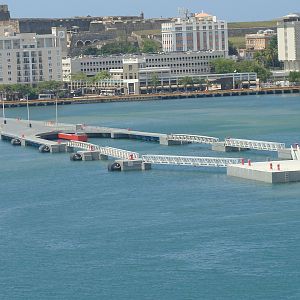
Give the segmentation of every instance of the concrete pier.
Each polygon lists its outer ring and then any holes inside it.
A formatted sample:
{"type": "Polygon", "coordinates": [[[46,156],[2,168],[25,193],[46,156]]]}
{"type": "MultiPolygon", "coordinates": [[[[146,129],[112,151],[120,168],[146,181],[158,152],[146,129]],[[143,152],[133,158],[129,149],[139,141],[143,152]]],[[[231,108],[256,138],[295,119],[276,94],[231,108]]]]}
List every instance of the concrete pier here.
{"type": "Polygon", "coordinates": [[[63,143],[59,144],[53,145],[49,145],[50,147],[50,152],[53,153],[58,153],[67,152],[67,145],[63,143]]]}
{"type": "Polygon", "coordinates": [[[83,161],[87,161],[104,160],[108,160],[108,156],[106,155],[101,154],[99,151],[78,151],[77,153],[81,155],[83,161]]]}
{"type": "Polygon", "coordinates": [[[150,170],[151,168],[151,164],[149,163],[144,163],[142,159],[138,160],[116,160],[116,164],[117,162],[121,167],[121,171],[141,171],[150,170]]]}
{"type": "Polygon", "coordinates": [[[128,139],[129,137],[127,133],[111,132],[111,139],[128,139]]]}
{"type": "Polygon", "coordinates": [[[181,145],[182,143],[181,141],[177,141],[171,140],[168,139],[167,135],[163,136],[160,136],[159,141],[160,145],[168,146],[175,145],[181,145]]]}
{"type": "Polygon", "coordinates": [[[294,161],[290,160],[288,161],[284,161],[279,161],[261,162],[253,163],[249,166],[248,164],[230,165],[227,168],[227,175],[240,178],[265,182],[270,183],[277,183],[300,182],[300,161],[294,161]]]}
{"type": "Polygon", "coordinates": [[[212,144],[212,149],[213,151],[222,152],[236,152],[247,151],[250,149],[244,148],[234,147],[230,146],[226,146],[224,142],[217,142],[212,144]]]}

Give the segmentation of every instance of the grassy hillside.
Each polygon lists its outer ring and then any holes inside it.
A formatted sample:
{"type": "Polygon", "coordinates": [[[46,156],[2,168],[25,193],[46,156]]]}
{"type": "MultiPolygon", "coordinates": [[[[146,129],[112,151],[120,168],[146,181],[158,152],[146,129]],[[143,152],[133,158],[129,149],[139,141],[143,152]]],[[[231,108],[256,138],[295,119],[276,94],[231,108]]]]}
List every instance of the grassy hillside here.
{"type": "Polygon", "coordinates": [[[239,49],[240,48],[244,48],[246,47],[245,38],[244,36],[238,36],[236,37],[229,37],[229,40],[233,45],[234,46],[239,49]]]}
{"type": "Polygon", "coordinates": [[[156,35],[160,35],[161,34],[161,30],[143,30],[139,31],[134,31],[134,33],[140,36],[156,35]]]}
{"type": "Polygon", "coordinates": [[[276,19],[271,21],[264,21],[246,22],[234,22],[228,23],[228,27],[229,29],[246,28],[250,28],[267,27],[276,27],[277,23],[276,19]]]}

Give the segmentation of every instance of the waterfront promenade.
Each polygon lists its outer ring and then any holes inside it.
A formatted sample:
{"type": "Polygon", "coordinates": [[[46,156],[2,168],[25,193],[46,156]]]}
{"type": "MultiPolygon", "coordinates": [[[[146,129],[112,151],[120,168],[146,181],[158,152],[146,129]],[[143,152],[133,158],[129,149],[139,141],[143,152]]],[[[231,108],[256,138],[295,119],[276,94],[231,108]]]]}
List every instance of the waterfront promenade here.
{"type": "MultiPolygon", "coordinates": [[[[294,86],[290,87],[274,87],[270,88],[248,89],[224,90],[200,91],[188,92],[162,93],[158,93],[137,95],[107,96],[91,95],[73,98],[47,99],[38,99],[29,101],[29,106],[45,106],[59,104],[57,105],[78,104],[100,103],[115,102],[145,101],[161,100],[184,99],[217,97],[236,96],[262,95],[283,94],[300,94],[300,86],[294,86]]],[[[14,100],[10,100],[8,101],[4,101],[6,107],[24,107],[27,105],[26,101],[14,100]]]]}

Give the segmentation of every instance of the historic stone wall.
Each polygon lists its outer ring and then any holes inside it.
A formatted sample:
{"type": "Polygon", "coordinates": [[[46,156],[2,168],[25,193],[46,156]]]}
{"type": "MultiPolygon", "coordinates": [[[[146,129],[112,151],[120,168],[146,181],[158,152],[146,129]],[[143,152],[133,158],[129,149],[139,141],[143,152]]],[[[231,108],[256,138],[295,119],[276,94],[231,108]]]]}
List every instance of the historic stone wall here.
{"type": "Polygon", "coordinates": [[[21,33],[27,33],[34,32],[38,34],[47,34],[51,33],[51,27],[65,27],[68,29],[66,30],[71,30],[73,26],[78,26],[80,31],[88,31],[90,26],[90,22],[94,20],[95,19],[87,18],[71,18],[69,19],[17,19],[19,22],[19,28],[21,33]]]}

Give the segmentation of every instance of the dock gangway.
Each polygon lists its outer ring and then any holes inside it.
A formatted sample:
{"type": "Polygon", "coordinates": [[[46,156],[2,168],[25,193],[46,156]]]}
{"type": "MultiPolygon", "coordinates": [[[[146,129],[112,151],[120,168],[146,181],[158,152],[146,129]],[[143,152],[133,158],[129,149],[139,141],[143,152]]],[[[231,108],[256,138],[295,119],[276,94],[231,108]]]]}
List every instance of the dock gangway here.
{"type": "Polygon", "coordinates": [[[121,159],[139,159],[139,153],[121,149],[111,147],[101,146],[85,142],[75,141],[68,141],[67,144],[68,147],[76,148],[81,149],[87,151],[99,151],[100,153],[101,154],[106,155],[110,157],[121,159]]]}
{"type": "Polygon", "coordinates": [[[229,165],[242,163],[242,158],[232,158],[210,157],[203,157],[183,156],[161,155],[143,155],[142,158],[143,162],[147,163],[163,165],[174,165],[183,166],[206,167],[220,167],[224,168],[229,165]]]}
{"type": "Polygon", "coordinates": [[[292,158],[294,160],[300,160],[300,150],[299,145],[296,145],[295,148],[292,144],[291,148],[292,158]]]}
{"type": "Polygon", "coordinates": [[[285,149],[285,144],[283,143],[271,142],[263,141],[259,141],[243,139],[228,138],[226,139],[225,140],[225,146],[227,146],[244,149],[249,149],[265,151],[275,151],[275,152],[279,150],[285,149]]]}
{"type": "Polygon", "coordinates": [[[219,138],[206,136],[197,135],[179,134],[169,134],[171,135],[167,135],[167,139],[171,141],[178,141],[188,143],[193,143],[208,144],[212,144],[218,142],[219,142],[219,138]]]}

